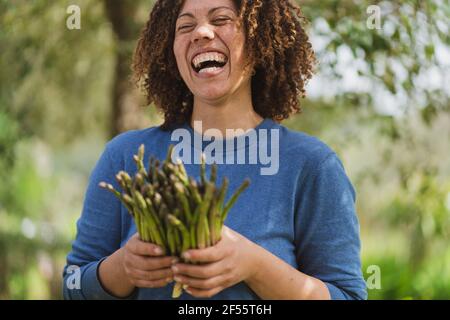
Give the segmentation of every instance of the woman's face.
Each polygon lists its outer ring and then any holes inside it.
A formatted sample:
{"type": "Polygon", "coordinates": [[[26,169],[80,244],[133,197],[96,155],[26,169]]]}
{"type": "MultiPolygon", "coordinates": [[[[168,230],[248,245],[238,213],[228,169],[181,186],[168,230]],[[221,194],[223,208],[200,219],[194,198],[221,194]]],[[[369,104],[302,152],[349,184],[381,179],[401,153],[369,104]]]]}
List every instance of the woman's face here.
{"type": "Polygon", "coordinates": [[[211,102],[219,101],[231,96],[241,89],[250,89],[250,76],[244,69],[246,60],[245,45],[245,36],[243,28],[238,28],[238,12],[233,0],[186,0],[180,11],[176,25],[174,45],[174,52],[178,68],[182,78],[196,99],[200,99],[211,102]]]}

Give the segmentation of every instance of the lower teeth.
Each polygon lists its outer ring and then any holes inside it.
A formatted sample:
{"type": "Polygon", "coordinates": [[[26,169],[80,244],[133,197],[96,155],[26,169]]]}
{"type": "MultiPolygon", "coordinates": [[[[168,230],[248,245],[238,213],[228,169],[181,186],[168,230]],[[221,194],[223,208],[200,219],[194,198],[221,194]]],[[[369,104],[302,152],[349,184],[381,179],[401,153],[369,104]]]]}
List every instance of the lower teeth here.
{"type": "Polygon", "coordinates": [[[222,68],[214,67],[208,67],[210,68],[205,68],[200,70],[199,73],[213,72],[222,68]]]}

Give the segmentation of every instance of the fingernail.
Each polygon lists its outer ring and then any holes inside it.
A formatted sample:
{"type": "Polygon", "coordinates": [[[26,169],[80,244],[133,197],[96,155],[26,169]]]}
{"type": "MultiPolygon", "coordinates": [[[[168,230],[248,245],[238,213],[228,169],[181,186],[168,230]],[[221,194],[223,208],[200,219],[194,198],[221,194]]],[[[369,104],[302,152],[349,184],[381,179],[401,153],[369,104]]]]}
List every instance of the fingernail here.
{"type": "Polygon", "coordinates": [[[191,257],[189,253],[187,252],[186,252],[182,254],[183,258],[186,259],[190,259],[191,257]]]}
{"type": "Polygon", "coordinates": [[[179,259],[177,258],[175,258],[171,261],[172,265],[178,263],[179,259]]]}
{"type": "Polygon", "coordinates": [[[161,248],[155,248],[154,251],[155,254],[162,254],[163,252],[161,248]]]}
{"type": "Polygon", "coordinates": [[[175,266],[172,266],[172,270],[175,274],[176,273],[180,270],[175,266]]]}
{"type": "Polygon", "coordinates": [[[176,282],[181,282],[181,278],[175,276],[174,279],[176,282]]]}

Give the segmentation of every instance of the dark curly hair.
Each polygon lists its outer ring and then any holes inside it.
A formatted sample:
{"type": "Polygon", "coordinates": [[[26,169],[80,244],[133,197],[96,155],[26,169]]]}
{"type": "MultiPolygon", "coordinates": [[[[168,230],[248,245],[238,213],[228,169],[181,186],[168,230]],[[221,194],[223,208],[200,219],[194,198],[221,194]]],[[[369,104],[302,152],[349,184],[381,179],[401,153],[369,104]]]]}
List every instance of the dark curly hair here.
{"type": "MultiPolygon", "coordinates": [[[[239,11],[239,24],[245,28],[246,46],[248,63],[253,63],[255,72],[252,78],[252,100],[255,111],[263,118],[270,118],[278,122],[287,119],[290,115],[301,111],[299,96],[304,97],[306,82],[312,77],[316,60],[315,55],[303,26],[306,21],[299,7],[289,0],[255,0],[251,1],[233,0],[239,11]]],[[[154,103],[164,115],[164,121],[161,128],[166,130],[173,126],[189,121],[193,111],[193,96],[181,77],[176,62],[173,50],[176,20],[185,0],[158,0],[151,11],[149,19],[140,36],[133,60],[134,77],[137,83],[143,80],[143,86],[146,92],[148,104],[154,103]]]]}

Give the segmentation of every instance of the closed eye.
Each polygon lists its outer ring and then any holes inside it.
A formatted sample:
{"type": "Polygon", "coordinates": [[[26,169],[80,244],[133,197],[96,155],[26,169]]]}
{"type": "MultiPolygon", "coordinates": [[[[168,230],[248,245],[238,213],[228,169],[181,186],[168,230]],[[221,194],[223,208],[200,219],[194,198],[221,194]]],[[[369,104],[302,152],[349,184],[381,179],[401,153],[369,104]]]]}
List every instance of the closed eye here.
{"type": "Polygon", "coordinates": [[[214,18],[213,23],[218,24],[223,24],[230,20],[230,18],[229,18],[223,17],[225,18],[221,18],[215,19],[214,18]]]}
{"type": "Polygon", "coordinates": [[[188,29],[193,27],[193,25],[183,25],[179,27],[178,30],[183,30],[188,29]]]}

